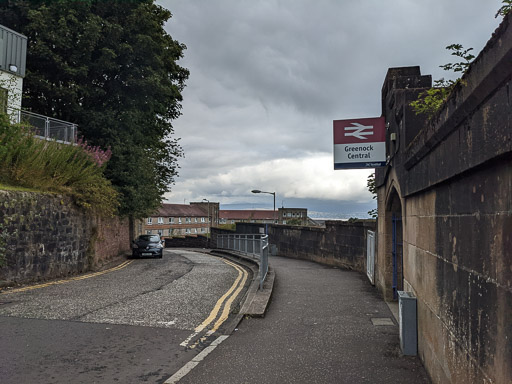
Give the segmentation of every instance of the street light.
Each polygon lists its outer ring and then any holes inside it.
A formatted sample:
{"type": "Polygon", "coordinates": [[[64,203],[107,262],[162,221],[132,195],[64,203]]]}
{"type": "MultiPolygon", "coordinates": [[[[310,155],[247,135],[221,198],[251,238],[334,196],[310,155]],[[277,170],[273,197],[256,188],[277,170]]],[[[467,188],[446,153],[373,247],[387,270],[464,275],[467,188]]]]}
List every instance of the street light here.
{"type": "Polygon", "coordinates": [[[252,190],[251,192],[256,194],[263,193],[269,194],[273,195],[273,212],[274,224],[276,220],[275,203],[275,199],[276,193],[274,192],[267,192],[259,190],[252,190]]]}
{"type": "Polygon", "coordinates": [[[208,229],[209,239],[211,236],[211,229],[210,218],[210,214],[209,203],[210,203],[208,199],[204,199],[201,201],[205,201],[209,204],[207,204],[208,214],[208,229]]]}

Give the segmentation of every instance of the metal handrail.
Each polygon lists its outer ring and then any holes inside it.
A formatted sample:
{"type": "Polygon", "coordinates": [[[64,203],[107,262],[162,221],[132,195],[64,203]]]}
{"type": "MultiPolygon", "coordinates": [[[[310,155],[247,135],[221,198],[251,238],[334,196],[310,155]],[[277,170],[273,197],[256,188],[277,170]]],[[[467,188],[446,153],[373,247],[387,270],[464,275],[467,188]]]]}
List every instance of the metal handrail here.
{"type": "Polygon", "coordinates": [[[261,290],[263,288],[263,284],[268,273],[268,260],[269,250],[268,235],[252,234],[217,234],[217,248],[231,250],[259,260],[259,272],[259,286],[261,290]]]}
{"type": "Polygon", "coordinates": [[[31,112],[12,108],[9,107],[7,113],[13,123],[19,123],[28,124],[34,132],[34,136],[49,140],[53,140],[68,144],[76,144],[77,140],[78,130],[77,124],[72,123],[31,112]]]}

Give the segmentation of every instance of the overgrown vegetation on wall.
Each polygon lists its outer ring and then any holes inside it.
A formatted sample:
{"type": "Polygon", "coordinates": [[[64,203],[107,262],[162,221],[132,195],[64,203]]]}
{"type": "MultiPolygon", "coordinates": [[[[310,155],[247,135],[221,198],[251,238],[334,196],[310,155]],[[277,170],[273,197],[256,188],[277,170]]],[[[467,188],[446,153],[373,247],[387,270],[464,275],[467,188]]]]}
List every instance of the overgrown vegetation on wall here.
{"type": "MultiPolygon", "coordinates": [[[[434,81],[434,87],[420,93],[418,99],[410,103],[411,106],[417,115],[422,114],[426,115],[431,120],[442,107],[454,89],[456,85],[462,81],[460,77],[454,80],[446,80],[442,78],[434,81]]],[[[464,49],[461,44],[451,44],[445,49],[452,51],[451,55],[461,58],[463,61],[441,65],[440,67],[447,71],[460,72],[463,76],[475,57],[471,52],[473,48],[464,49]]],[[[502,5],[498,10],[495,17],[501,16],[505,16],[512,11],[512,0],[503,0],[502,5]]]]}
{"type": "Polygon", "coordinates": [[[504,17],[505,16],[512,11],[512,0],[503,0],[502,3],[503,4],[497,12],[495,16],[495,17],[502,16],[504,17]]]}
{"type": "MultiPolygon", "coordinates": [[[[418,99],[410,103],[411,106],[416,114],[425,114],[430,119],[434,117],[444,104],[452,92],[456,85],[462,81],[460,78],[453,80],[446,80],[442,78],[434,81],[434,87],[420,93],[418,99]]],[[[464,49],[462,45],[458,44],[451,44],[445,49],[452,51],[452,55],[463,59],[463,61],[441,65],[440,67],[447,71],[459,72],[463,74],[467,69],[475,57],[471,52],[473,48],[464,49]]]]}
{"type": "Polygon", "coordinates": [[[222,229],[234,231],[236,230],[236,224],[221,224],[217,226],[217,227],[222,229]]]}
{"type": "Polygon", "coordinates": [[[72,196],[77,205],[104,214],[112,215],[116,212],[118,205],[118,194],[103,174],[109,155],[109,151],[104,151],[97,147],[92,147],[83,142],[76,146],[43,140],[33,136],[30,128],[19,124],[12,125],[5,114],[0,114],[0,183],[15,186],[31,188],[41,191],[61,193],[72,196]]]}

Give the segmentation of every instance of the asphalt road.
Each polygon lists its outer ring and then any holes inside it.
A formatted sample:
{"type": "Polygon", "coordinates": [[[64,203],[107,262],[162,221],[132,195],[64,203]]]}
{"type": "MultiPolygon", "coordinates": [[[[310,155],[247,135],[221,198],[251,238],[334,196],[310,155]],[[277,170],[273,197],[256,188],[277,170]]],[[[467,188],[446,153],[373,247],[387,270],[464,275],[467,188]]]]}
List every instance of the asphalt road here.
{"type": "Polygon", "coordinates": [[[317,383],[328,384],[428,384],[430,381],[418,357],[400,355],[398,326],[391,312],[374,287],[370,285],[365,276],[357,272],[339,269],[301,260],[273,257],[269,260],[276,274],[271,303],[264,318],[245,318],[236,331],[224,341],[196,367],[185,375],[179,384],[277,384],[302,384],[317,383]]]}
{"type": "Polygon", "coordinates": [[[161,383],[194,357],[229,326],[250,281],[247,271],[222,259],[201,253],[183,250],[166,250],[163,259],[143,259],[130,261],[113,270],[63,281],[54,282],[25,290],[0,292],[0,382],[4,384],[57,383],[161,383]],[[224,305],[232,295],[237,295],[229,309],[230,317],[223,319],[224,305]]]}

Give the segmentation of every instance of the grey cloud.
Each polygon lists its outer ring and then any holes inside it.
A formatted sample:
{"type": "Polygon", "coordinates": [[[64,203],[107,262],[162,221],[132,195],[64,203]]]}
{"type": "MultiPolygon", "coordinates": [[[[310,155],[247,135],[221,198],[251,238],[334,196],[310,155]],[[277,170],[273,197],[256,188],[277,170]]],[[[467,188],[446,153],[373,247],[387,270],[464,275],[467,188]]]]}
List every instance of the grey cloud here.
{"type": "MultiPolygon", "coordinates": [[[[309,161],[332,156],[332,119],[380,116],[380,91],[388,67],[420,65],[423,72],[437,78],[445,76],[439,65],[455,60],[443,49],[448,44],[457,42],[474,47],[477,54],[499,23],[493,16],[502,1],[460,0],[432,0],[426,1],[396,0],[385,2],[381,0],[346,1],[332,0],[241,0],[161,0],[160,4],[170,9],[174,16],[166,28],[173,37],[189,47],[181,64],[190,69],[191,75],[184,93],[183,114],[174,124],[177,136],[181,137],[187,157],[181,161],[180,177],[172,191],[178,202],[190,195],[212,194],[231,199],[239,195],[239,199],[251,189],[253,180],[263,184],[267,180],[270,186],[284,193],[295,179],[303,177],[302,169],[292,166],[293,162],[309,161]],[[273,166],[252,180],[243,177],[247,169],[253,172],[269,164],[273,166]],[[285,177],[286,172],[298,172],[290,177],[285,177]],[[285,162],[271,162],[279,158],[285,162]]],[[[338,188],[339,199],[356,199],[355,189],[364,195],[367,177],[363,175],[358,179],[328,173],[333,183],[343,184],[346,178],[354,184],[351,189],[338,188]]],[[[320,181],[313,178],[293,187],[298,197],[316,193],[327,199],[335,184],[324,184],[325,190],[304,187],[320,181]]]]}

